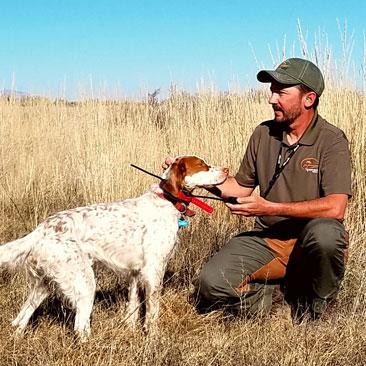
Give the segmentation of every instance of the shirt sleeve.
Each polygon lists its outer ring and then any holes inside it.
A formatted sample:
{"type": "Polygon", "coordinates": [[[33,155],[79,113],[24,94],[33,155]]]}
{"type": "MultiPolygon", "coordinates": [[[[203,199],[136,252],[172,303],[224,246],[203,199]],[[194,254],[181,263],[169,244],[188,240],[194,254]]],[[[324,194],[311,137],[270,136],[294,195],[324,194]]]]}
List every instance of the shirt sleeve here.
{"type": "Polygon", "coordinates": [[[256,166],[257,150],[259,145],[259,141],[260,135],[257,127],[250,138],[246,151],[242,160],[238,171],[235,178],[239,184],[245,187],[254,188],[258,185],[258,180],[256,166]]]}
{"type": "Polygon", "coordinates": [[[341,132],[336,136],[325,152],[320,164],[321,184],[322,193],[325,197],[330,194],[346,194],[350,197],[352,196],[351,183],[351,156],[347,139],[343,132],[341,132]]]}

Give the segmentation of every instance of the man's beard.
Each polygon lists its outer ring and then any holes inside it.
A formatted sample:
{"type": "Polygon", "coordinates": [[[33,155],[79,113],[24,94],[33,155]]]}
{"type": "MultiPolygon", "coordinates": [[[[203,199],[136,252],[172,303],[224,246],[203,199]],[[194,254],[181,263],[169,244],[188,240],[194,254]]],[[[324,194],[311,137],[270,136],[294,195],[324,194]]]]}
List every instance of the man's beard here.
{"type": "Polygon", "coordinates": [[[274,111],[279,111],[283,112],[281,117],[276,117],[275,115],[274,120],[277,122],[282,123],[288,126],[292,124],[296,118],[298,118],[301,114],[301,108],[298,106],[294,106],[290,109],[286,111],[282,110],[281,108],[276,105],[273,105],[272,107],[274,111]]]}

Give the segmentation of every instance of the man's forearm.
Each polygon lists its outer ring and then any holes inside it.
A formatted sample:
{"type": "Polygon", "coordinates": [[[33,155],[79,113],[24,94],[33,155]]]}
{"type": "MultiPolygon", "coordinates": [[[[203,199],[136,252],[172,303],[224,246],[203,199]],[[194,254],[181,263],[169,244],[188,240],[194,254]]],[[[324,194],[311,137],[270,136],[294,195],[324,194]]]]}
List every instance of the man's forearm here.
{"type": "Polygon", "coordinates": [[[234,214],[239,214],[245,216],[278,216],[304,218],[315,218],[324,217],[333,218],[341,220],[344,218],[345,210],[347,205],[348,197],[346,194],[332,194],[322,198],[312,200],[299,202],[279,203],[268,201],[261,197],[257,196],[243,197],[238,199],[239,204],[226,204],[234,214]]]}
{"type": "Polygon", "coordinates": [[[210,192],[218,196],[223,198],[232,197],[248,197],[253,192],[253,188],[249,188],[239,185],[235,178],[231,176],[229,176],[224,183],[221,184],[207,189],[210,192]]]}
{"type": "Polygon", "coordinates": [[[343,197],[338,197],[341,195],[332,195],[314,200],[300,202],[280,203],[272,203],[272,210],[271,208],[272,215],[288,217],[307,218],[329,217],[330,218],[340,219],[340,220],[344,218],[345,210],[347,202],[347,196],[343,197]]]}

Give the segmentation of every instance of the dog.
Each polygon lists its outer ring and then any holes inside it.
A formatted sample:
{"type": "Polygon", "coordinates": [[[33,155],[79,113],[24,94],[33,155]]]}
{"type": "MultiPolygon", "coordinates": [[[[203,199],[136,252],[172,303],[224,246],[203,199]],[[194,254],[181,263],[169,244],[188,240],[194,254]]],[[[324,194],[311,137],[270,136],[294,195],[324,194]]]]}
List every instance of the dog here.
{"type": "Polygon", "coordinates": [[[119,275],[126,276],[129,284],[126,322],[134,329],[139,318],[139,288],[145,292],[146,309],[143,329],[148,332],[158,316],[160,292],[167,263],[173,252],[177,241],[178,221],[187,209],[178,197],[183,188],[191,192],[196,187],[210,187],[224,182],[228,175],[228,169],[209,165],[203,160],[195,156],[176,157],[172,164],[164,171],[160,184],[153,185],[148,192],[139,197],[113,203],[99,204],[76,208],[57,213],[49,217],[32,232],[24,237],[0,246],[0,267],[5,266],[15,269],[24,266],[28,275],[29,294],[18,315],[12,323],[18,333],[22,333],[35,310],[52,292],[52,283],[76,311],[74,330],[83,341],[90,335],[90,319],[95,295],[96,283],[92,265],[99,261],[119,275]]]}

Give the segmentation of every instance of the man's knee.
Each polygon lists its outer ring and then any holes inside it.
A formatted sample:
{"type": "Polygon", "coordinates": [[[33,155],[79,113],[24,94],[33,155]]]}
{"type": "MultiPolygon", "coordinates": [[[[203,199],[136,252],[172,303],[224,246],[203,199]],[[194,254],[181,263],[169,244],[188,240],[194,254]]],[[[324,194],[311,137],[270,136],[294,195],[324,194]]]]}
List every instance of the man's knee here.
{"type": "Polygon", "coordinates": [[[218,302],[229,296],[230,289],[230,285],[228,282],[226,287],[223,278],[223,274],[218,271],[217,267],[212,265],[209,261],[203,267],[200,274],[198,282],[198,288],[197,288],[199,296],[208,302],[213,303],[218,302]]]}
{"type": "Polygon", "coordinates": [[[207,265],[203,267],[199,276],[198,283],[198,287],[197,289],[200,296],[204,298],[208,301],[208,300],[212,299],[213,295],[214,280],[212,272],[208,267],[207,265]]]}
{"type": "Polygon", "coordinates": [[[301,236],[302,245],[304,249],[328,256],[332,256],[338,253],[339,250],[346,249],[347,245],[346,233],[343,225],[337,219],[323,218],[318,218],[310,221],[305,227],[301,236]]]}

